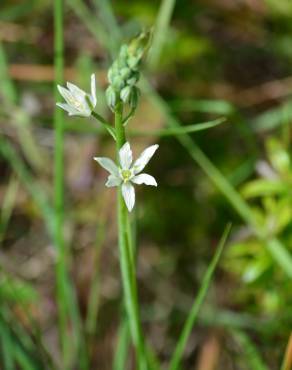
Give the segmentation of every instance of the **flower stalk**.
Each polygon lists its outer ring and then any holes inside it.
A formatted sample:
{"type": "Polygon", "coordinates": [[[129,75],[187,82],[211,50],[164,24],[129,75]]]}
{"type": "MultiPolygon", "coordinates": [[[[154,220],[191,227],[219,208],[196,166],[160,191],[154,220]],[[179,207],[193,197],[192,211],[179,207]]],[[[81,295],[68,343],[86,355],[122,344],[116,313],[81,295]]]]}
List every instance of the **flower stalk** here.
{"type": "MultiPolygon", "coordinates": [[[[130,238],[128,225],[129,223],[129,214],[122,195],[121,186],[119,186],[117,194],[118,222],[119,249],[120,257],[120,264],[126,309],[130,325],[132,339],[137,351],[137,361],[139,370],[147,370],[147,365],[144,347],[144,342],[141,325],[138,306],[138,298],[134,262],[132,257],[132,252],[130,249],[130,238]]],[[[126,142],[125,128],[123,125],[123,105],[121,101],[116,105],[115,114],[116,149],[117,155],[117,161],[119,161],[119,151],[126,142]]]]}

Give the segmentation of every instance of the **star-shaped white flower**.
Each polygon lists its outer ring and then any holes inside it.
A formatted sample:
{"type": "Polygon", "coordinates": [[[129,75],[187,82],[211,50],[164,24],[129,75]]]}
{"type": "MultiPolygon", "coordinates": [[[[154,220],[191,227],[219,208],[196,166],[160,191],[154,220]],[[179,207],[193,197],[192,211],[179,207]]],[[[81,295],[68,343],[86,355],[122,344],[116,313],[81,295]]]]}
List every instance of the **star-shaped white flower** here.
{"type": "Polygon", "coordinates": [[[96,85],[95,76],[93,73],[91,76],[91,95],[85,92],[75,85],[67,81],[67,89],[59,85],[57,86],[60,93],[63,97],[67,103],[57,103],[55,104],[68,112],[69,116],[73,116],[74,115],[78,116],[89,117],[94,109],[96,105],[97,101],[96,96],[96,85]]]}
{"type": "Polygon", "coordinates": [[[127,141],[119,151],[119,166],[116,165],[111,159],[103,157],[93,157],[97,162],[110,173],[106,185],[108,187],[121,186],[122,194],[126,205],[129,211],[133,209],[135,202],[135,190],[133,184],[142,184],[154,186],[157,186],[157,182],[153,176],[144,173],[140,174],[140,173],[148,163],[154,154],[158,147],[158,145],[153,145],[145,149],[134,163],[130,145],[127,141]]]}

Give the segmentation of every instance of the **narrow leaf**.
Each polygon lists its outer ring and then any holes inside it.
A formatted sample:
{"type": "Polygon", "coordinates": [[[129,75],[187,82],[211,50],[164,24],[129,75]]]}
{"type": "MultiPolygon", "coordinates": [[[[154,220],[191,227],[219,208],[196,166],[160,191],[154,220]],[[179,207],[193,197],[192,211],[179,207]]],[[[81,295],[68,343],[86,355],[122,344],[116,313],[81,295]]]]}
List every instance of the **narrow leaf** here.
{"type": "Polygon", "coordinates": [[[239,343],[242,348],[244,352],[244,365],[253,370],[268,370],[267,366],[265,365],[261,356],[257,349],[252,342],[248,336],[243,331],[237,330],[233,330],[232,333],[237,342],[239,343]]]}
{"type": "Polygon", "coordinates": [[[191,133],[208,129],[217,126],[226,121],[226,119],[222,117],[215,120],[210,121],[206,122],[189,125],[185,126],[173,127],[160,130],[149,131],[131,130],[130,131],[130,135],[135,136],[174,136],[183,135],[187,133],[191,133]]]}
{"type": "Polygon", "coordinates": [[[170,362],[169,370],[175,370],[179,369],[180,364],[186,344],[193,328],[193,327],[197,320],[199,311],[205,298],[213,276],[216,267],[223,250],[225,244],[231,228],[231,224],[228,224],[225,229],[220,241],[218,247],[214,256],[210,263],[204,276],[198,293],[191,308],[190,312],[185,323],[177,344],[174,352],[170,362]]]}

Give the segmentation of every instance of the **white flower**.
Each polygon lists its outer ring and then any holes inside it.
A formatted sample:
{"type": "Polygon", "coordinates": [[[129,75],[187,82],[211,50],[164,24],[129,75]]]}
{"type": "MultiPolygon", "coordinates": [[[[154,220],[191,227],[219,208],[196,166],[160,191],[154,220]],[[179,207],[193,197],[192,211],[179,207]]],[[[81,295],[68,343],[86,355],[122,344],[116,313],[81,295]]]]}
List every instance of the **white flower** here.
{"type": "Polygon", "coordinates": [[[96,87],[95,76],[93,73],[91,76],[91,95],[85,92],[75,85],[67,81],[67,89],[59,85],[57,86],[60,93],[63,97],[67,103],[57,103],[55,104],[68,112],[69,116],[77,115],[78,116],[89,117],[94,109],[96,105],[97,101],[96,96],[96,87]]]}
{"type": "Polygon", "coordinates": [[[133,208],[135,203],[135,191],[133,183],[138,185],[145,184],[145,185],[158,186],[155,178],[145,173],[139,174],[148,163],[154,154],[158,147],[158,145],[152,145],[144,150],[136,161],[132,165],[133,159],[130,145],[127,141],[119,151],[119,166],[116,165],[111,159],[103,157],[96,157],[94,158],[101,166],[107,170],[110,174],[106,183],[107,187],[121,186],[122,194],[127,207],[130,212],[133,208]]]}

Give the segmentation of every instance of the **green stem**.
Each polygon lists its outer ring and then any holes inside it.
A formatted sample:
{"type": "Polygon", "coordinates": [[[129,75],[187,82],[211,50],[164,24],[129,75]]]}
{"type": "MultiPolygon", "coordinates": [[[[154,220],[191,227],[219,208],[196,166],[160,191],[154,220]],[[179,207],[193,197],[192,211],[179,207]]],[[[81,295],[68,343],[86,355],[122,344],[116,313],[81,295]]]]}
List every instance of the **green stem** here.
{"type": "Polygon", "coordinates": [[[110,134],[114,139],[116,142],[116,137],[115,130],[104,118],[97,113],[93,111],[92,112],[92,116],[104,126],[104,127],[110,134]]]}
{"type": "MultiPolygon", "coordinates": [[[[120,262],[122,278],[125,300],[125,304],[127,312],[133,342],[137,352],[137,361],[139,370],[143,370],[147,369],[146,356],[145,358],[144,343],[139,315],[138,302],[137,287],[135,275],[135,271],[130,243],[131,237],[129,234],[129,215],[122,194],[121,189],[119,186],[117,199],[118,205],[118,226],[120,258],[120,262]]],[[[122,103],[118,103],[115,113],[115,122],[116,140],[117,158],[119,149],[123,146],[126,141],[125,130],[123,123],[123,108],[122,103]]]]}
{"type": "MultiPolygon", "coordinates": [[[[62,231],[63,227],[64,213],[64,194],[63,190],[64,174],[64,150],[63,110],[55,109],[54,119],[55,133],[55,148],[54,157],[55,175],[54,179],[55,211],[55,233],[54,237],[57,250],[56,275],[58,311],[59,329],[63,359],[65,363],[70,347],[68,341],[68,337],[66,333],[66,326],[67,321],[66,316],[66,295],[65,288],[66,272],[65,249],[62,231]]],[[[54,38],[55,54],[54,62],[55,66],[55,97],[58,98],[56,85],[63,82],[63,5],[62,0],[55,0],[54,7],[54,22],[55,40],[54,38]]]]}

